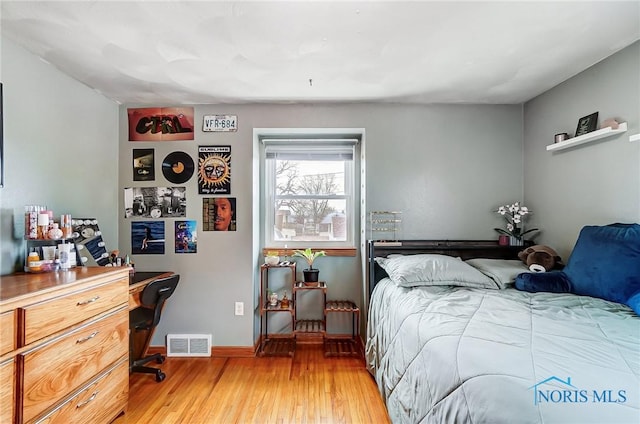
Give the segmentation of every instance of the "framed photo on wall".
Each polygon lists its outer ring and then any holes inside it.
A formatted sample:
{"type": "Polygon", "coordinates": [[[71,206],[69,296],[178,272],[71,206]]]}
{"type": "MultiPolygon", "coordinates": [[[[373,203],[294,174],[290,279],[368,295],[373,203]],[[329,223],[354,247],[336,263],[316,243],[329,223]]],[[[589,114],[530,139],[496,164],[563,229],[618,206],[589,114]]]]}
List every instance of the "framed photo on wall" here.
{"type": "Polygon", "coordinates": [[[598,111],[589,115],[583,117],[579,120],[576,131],[575,136],[576,137],[589,133],[597,129],[598,111]]]}

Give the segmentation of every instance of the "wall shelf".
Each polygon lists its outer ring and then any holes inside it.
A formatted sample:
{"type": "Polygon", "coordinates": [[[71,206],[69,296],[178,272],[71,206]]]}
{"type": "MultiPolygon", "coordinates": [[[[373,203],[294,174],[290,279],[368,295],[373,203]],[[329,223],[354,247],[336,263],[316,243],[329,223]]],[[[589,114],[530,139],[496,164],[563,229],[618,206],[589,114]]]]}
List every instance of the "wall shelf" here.
{"type": "Polygon", "coordinates": [[[613,129],[609,127],[604,128],[576,137],[557,143],[552,144],[547,146],[545,150],[549,151],[562,150],[568,148],[591,142],[623,133],[627,131],[627,122],[619,123],[618,129],[613,129]]]}
{"type": "Polygon", "coordinates": [[[629,141],[631,142],[636,141],[640,141],[640,133],[638,134],[634,134],[629,136],[629,141]]]}

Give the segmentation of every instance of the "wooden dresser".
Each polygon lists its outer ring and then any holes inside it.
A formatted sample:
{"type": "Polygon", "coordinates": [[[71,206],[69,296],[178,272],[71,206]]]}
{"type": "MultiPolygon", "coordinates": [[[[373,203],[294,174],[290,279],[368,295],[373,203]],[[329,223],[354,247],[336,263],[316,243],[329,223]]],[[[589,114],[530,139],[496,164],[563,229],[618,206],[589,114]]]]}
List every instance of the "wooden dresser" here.
{"type": "Polygon", "coordinates": [[[127,409],[129,374],[128,310],[129,273],[127,268],[79,267],[69,271],[5,276],[0,277],[0,423],[108,423],[127,409]]]}

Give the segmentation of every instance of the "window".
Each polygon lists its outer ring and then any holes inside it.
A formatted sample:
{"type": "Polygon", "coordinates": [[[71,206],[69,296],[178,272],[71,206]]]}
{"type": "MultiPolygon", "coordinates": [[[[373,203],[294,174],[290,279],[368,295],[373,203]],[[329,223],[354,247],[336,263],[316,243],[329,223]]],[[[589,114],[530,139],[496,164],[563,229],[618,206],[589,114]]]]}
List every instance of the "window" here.
{"type": "Polygon", "coordinates": [[[357,140],[331,139],[270,139],[262,139],[264,146],[264,197],[266,206],[265,211],[265,242],[267,246],[296,248],[304,246],[349,247],[354,246],[355,222],[357,199],[354,188],[355,184],[357,149],[357,140]]]}

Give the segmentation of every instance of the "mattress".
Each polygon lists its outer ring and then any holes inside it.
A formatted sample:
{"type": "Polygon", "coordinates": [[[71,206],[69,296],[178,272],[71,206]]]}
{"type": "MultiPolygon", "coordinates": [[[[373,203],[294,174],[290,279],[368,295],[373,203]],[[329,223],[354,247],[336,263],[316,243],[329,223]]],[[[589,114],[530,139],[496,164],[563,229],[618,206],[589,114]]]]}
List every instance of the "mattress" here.
{"type": "Polygon", "coordinates": [[[370,300],[366,347],[366,362],[386,403],[391,420],[396,423],[640,423],[640,318],[627,306],[599,299],[571,294],[529,293],[510,288],[498,290],[452,286],[401,287],[386,277],[377,284],[370,300]]]}

